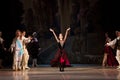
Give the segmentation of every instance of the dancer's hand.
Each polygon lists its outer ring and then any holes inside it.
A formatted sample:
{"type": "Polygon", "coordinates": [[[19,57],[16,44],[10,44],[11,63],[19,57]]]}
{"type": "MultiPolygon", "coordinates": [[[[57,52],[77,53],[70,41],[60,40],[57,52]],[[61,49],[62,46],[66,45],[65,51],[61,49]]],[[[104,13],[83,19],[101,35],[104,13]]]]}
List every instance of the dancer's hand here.
{"type": "Polygon", "coordinates": [[[8,48],[4,48],[5,52],[7,49],[8,48]]]}
{"type": "Polygon", "coordinates": [[[103,46],[108,46],[107,43],[103,46]]]}
{"type": "Polygon", "coordinates": [[[66,30],[69,31],[71,28],[70,27],[66,30]]]}
{"type": "Polygon", "coordinates": [[[49,29],[52,33],[54,30],[50,28],[51,29],[49,29]]]}
{"type": "Polygon", "coordinates": [[[29,38],[31,41],[32,37],[33,36],[28,36],[28,40],[29,38]]]}
{"type": "Polygon", "coordinates": [[[41,49],[42,48],[38,48],[39,52],[41,49]]]}

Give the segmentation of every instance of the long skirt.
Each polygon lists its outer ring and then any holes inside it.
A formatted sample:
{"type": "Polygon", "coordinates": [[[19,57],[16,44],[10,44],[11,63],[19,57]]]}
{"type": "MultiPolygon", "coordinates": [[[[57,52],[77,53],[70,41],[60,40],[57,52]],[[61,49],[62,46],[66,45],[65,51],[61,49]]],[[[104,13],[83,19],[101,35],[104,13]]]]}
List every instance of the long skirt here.
{"type": "Polygon", "coordinates": [[[58,50],[54,57],[51,61],[50,63],[52,67],[58,67],[60,65],[58,64],[63,64],[64,62],[64,66],[67,67],[71,66],[68,58],[67,55],[66,51],[64,49],[62,50],[58,49],[58,50]]]}
{"type": "Polygon", "coordinates": [[[107,66],[118,66],[118,63],[115,57],[115,53],[114,53],[112,48],[109,46],[105,46],[104,51],[105,54],[106,52],[107,56],[107,66]]]}

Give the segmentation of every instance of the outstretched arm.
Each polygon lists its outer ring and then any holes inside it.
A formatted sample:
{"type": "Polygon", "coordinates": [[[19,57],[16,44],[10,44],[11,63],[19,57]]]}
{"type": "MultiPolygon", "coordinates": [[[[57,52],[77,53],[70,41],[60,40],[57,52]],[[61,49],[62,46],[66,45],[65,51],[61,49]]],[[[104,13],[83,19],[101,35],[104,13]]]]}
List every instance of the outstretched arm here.
{"type": "Polygon", "coordinates": [[[116,44],[117,39],[115,39],[111,41],[105,44],[108,46],[112,46],[116,44]]]}
{"type": "Polygon", "coordinates": [[[70,31],[70,26],[66,31],[65,33],[64,42],[66,41],[68,34],[69,29],[70,31]]]}
{"type": "Polygon", "coordinates": [[[31,41],[32,37],[30,36],[26,37],[28,38],[24,37],[24,41],[25,43],[29,43],[31,41]]]}
{"type": "Polygon", "coordinates": [[[53,29],[50,28],[49,30],[52,32],[57,42],[59,42],[59,40],[56,35],[53,29]]]}

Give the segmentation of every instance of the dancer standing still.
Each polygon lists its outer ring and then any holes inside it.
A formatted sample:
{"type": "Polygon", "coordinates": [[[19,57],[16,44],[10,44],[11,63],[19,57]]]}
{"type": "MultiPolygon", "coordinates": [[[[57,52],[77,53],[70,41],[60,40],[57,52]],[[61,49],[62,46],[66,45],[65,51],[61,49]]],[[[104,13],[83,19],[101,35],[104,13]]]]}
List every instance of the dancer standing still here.
{"type": "MultiPolygon", "coordinates": [[[[118,66],[118,63],[116,59],[113,51],[113,47],[111,46],[105,46],[104,49],[104,54],[102,66],[104,67],[107,66],[113,67],[118,66]]],[[[106,39],[105,44],[110,42],[111,40],[108,34],[109,33],[105,33],[105,37],[106,39]]]]}
{"type": "Polygon", "coordinates": [[[59,38],[57,37],[53,29],[50,28],[50,30],[53,34],[58,44],[59,49],[58,50],[55,56],[55,57],[51,62],[51,66],[59,66],[60,71],[64,71],[64,67],[66,66],[70,66],[69,59],[68,61],[67,55],[64,49],[65,45],[65,41],[66,41],[68,34],[68,30],[69,32],[70,28],[67,29],[65,35],[64,39],[62,33],[59,34],[59,38]],[[60,64],[55,64],[58,63],[60,64]]]}
{"type": "Polygon", "coordinates": [[[37,61],[38,55],[40,49],[39,42],[37,38],[37,33],[35,32],[33,32],[31,41],[30,42],[28,45],[28,50],[32,58],[32,67],[37,67],[38,66],[37,62],[38,63],[37,61]]]}
{"type": "Polygon", "coordinates": [[[20,70],[21,70],[21,64],[23,53],[23,47],[22,40],[21,31],[20,30],[16,30],[16,34],[15,38],[14,38],[12,43],[11,46],[11,51],[13,54],[13,67],[12,65],[13,70],[17,70],[15,71],[20,70]]]}
{"type": "Polygon", "coordinates": [[[3,68],[3,61],[5,56],[5,52],[6,48],[4,46],[4,39],[2,37],[2,32],[0,30],[0,68],[3,68]]]}

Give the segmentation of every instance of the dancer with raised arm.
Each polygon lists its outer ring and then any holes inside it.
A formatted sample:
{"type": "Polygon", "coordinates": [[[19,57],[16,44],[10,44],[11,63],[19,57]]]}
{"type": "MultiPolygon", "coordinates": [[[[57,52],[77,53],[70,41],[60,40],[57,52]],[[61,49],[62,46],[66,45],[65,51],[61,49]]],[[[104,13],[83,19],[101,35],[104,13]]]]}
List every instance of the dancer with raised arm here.
{"type": "Polygon", "coordinates": [[[38,63],[38,56],[40,48],[39,42],[37,38],[37,33],[35,32],[33,32],[31,41],[30,42],[28,46],[29,46],[28,49],[29,52],[31,57],[32,57],[32,67],[38,67],[39,66],[38,63]]]}
{"type": "Polygon", "coordinates": [[[115,48],[114,47],[116,54],[116,57],[115,55],[117,62],[118,60],[118,68],[116,69],[120,69],[120,30],[118,30],[117,32],[116,30],[116,35],[117,37],[113,40],[107,43],[106,42],[106,46],[113,46],[114,44],[115,48]]]}
{"type": "Polygon", "coordinates": [[[52,66],[59,66],[60,71],[64,71],[64,67],[69,66],[70,66],[70,63],[67,57],[66,51],[64,49],[66,40],[68,35],[68,30],[69,32],[70,28],[67,29],[65,34],[64,39],[62,33],[59,34],[59,37],[57,37],[57,36],[54,31],[54,30],[50,28],[50,30],[53,34],[58,44],[58,48],[59,48],[54,58],[53,60],[52,58],[51,65],[52,66]]]}
{"type": "Polygon", "coordinates": [[[24,53],[22,57],[22,68],[23,70],[27,69],[31,69],[28,67],[29,55],[27,48],[27,44],[31,41],[31,37],[29,36],[30,37],[26,37],[26,31],[23,31],[22,33],[22,37],[23,47],[24,53]]]}
{"type": "MultiPolygon", "coordinates": [[[[113,67],[118,66],[118,63],[115,57],[113,50],[113,46],[105,46],[104,49],[104,55],[102,65],[104,67],[108,66],[113,67]]],[[[109,33],[105,33],[105,37],[106,39],[105,44],[110,42],[111,40],[111,39],[108,34],[109,33]]]]}

